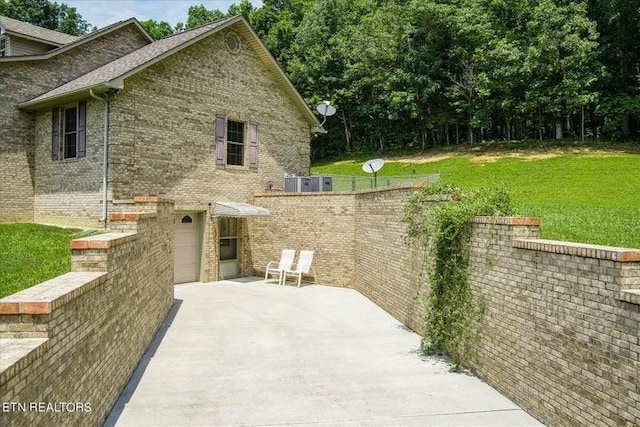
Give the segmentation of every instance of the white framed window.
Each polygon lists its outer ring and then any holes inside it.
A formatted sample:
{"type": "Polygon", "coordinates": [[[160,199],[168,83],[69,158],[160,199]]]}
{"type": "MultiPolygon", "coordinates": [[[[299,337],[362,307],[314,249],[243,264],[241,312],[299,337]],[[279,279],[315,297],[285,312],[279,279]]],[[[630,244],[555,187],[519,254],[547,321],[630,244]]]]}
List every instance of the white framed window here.
{"type": "Polygon", "coordinates": [[[255,120],[250,120],[246,122],[234,120],[229,120],[222,114],[217,114],[215,122],[215,146],[216,164],[223,166],[236,166],[245,167],[248,169],[257,169],[259,160],[258,151],[259,147],[258,124],[255,120]]]}
{"type": "Polygon", "coordinates": [[[227,123],[227,165],[240,166],[244,166],[245,140],[245,124],[246,123],[228,120],[227,123]]]}
{"type": "Polygon", "coordinates": [[[4,57],[9,56],[9,42],[7,38],[5,37],[0,36],[0,57],[4,57]]]}
{"type": "Polygon", "coordinates": [[[63,108],[62,133],[62,158],[64,159],[77,157],[78,139],[78,107],[76,105],[63,108]]]}
{"type": "Polygon", "coordinates": [[[51,156],[52,160],[57,160],[70,159],[84,157],[86,153],[86,101],[82,101],[78,103],[61,107],[57,107],[52,110],[52,143],[51,156]]]}

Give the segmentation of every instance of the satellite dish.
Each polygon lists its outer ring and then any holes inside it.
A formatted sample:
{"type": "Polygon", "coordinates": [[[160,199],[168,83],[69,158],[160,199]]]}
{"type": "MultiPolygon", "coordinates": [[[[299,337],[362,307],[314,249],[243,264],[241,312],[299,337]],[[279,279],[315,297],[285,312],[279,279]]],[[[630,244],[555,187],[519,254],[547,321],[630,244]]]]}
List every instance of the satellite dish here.
{"type": "Polygon", "coordinates": [[[326,117],[334,115],[336,113],[336,109],[334,106],[330,105],[329,101],[323,101],[323,103],[320,103],[316,108],[317,111],[321,114],[326,117]]]}
{"type": "Polygon", "coordinates": [[[377,188],[377,172],[382,168],[384,164],[384,160],[380,158],[376,159],[369,160],[364,163],[362,167],[363,171],[369,173],[374,173],[374,188],[377,188]]]}
{"type": "Polygon", "coordinates": [[[336,107],[330,105],[330,101],[323,101],[323,102],[318,105],[317,104],[316,110],[324,117],[323,121],[320,125],[321,128],[326,121],[326,118],[335,114],[336,112],[336,107]]]}

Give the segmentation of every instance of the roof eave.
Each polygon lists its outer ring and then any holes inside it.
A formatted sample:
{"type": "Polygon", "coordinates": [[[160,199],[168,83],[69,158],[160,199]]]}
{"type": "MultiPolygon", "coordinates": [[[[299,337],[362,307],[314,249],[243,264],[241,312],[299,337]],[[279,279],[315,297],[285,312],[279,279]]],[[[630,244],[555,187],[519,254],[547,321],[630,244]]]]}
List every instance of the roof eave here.
{"type": "MultiPolygon", "coordinates": [[[[124,85],[124,80],[175,53],[211,35],[235,24],[241,21],[246,31],[252,36],[247,39],[253,41],[252,45],[259,53],[259,58],[267,63],[266,64],[276,76],[276,80],[281,83],[297,105],[312,129],[319,127],[319,121],[304,100],[277,62],[244,18],[240,15],[221,25],[201,34],[194,38],[169,50],[158,56],[132,69],[112,80],[40,100],[32,100],[19,104],[19,108],[26,110],[37,110],[89,96],[89,90],[99,93],[103,93],[111,89],[122,89],[124,85]]],[[[141,28],[144,33],[149,35],[134,17],[123,24],[133,21],[141,28]]]]}
{"type": "Polygon", "coordinates": [[[27,111],[34,111],[41,110],[63,104],[87,98],[91,96],[91,92],[97,95],[102,94],[110,90],[121,90],[123,87],[120,79],[110,81],[97,84],[86,87],[70,92],[63,93],[59,95],[49,97],[42,99],[35,99],[18,104],[18,108],[27,111]]]}
{"type": "Polygon", "coordinates": [[[4,34],[9,36],[22,38],[40,43],[58,47],[63,46],[70,43],[72,43],[76,40],[71,41],[68,43],[63,43],[55,41],[49,39],[45,39],[9,30],[4,32],[4,34]]]}
{"type": "Polygon", "coordinates": [[[130,19],[114,24],[110,27],[106,27],[102,29],[79,38],[77,40],[70,43],[61,45],[57,48],[51,51],[41,55],[11,56],[0,58],[0,62],[9,62],[26,61],[45,60],[74,48],[109,33],[131,24],[133,24],[140,30],[147,40],[151,43],[156,40],[144,29],[137,19],[131,17],[130,19]]]}

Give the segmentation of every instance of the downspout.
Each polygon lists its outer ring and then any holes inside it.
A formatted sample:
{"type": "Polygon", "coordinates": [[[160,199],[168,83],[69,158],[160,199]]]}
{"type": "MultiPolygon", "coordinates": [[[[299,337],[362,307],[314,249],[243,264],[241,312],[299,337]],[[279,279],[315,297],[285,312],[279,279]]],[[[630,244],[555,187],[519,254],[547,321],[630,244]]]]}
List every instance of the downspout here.
{"type": "Polygon", "coordinates": [[[105,230],[107,227],[107,210],[108,188],[107,189],[108,181],[108,153],[109,131],[109,106],[110,106],[108,93],[104,93],[104,97],[100,97],[94,94],[92,88],[88,91],[92,97],[104,103],[103,136],[103,203],[102,216],[99,221],[103,222],[105,230]]]}

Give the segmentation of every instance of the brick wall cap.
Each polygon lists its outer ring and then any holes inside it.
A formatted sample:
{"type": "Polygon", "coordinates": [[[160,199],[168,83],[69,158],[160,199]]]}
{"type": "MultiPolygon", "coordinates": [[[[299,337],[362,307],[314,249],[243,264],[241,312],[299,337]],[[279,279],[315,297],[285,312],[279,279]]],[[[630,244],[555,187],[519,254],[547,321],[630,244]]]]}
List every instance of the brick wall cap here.
{"type": "Polygon", "coordinates": [[[139,212],[114,212],[109,215],[110,222],[136,222],[142,219],[156,218],[158,213],[152,212],[141,213],[139,212]]]}
{"type": "MultiPolygon", "coordinates": [[[[254,193],[254,197],[309,197],[330,196],[334,195],[338,196],[351,195],[357,196],[362,194],[377,193],[382,193],[398,191],[416,190],[416,187],[409,185],[407,186],[402,186],[378,188],[353,191],[341,191],[319,192],[297,192],[271,191],[260,191],[254,193]]],[[[441,195],[435,195],[433,200],[443,200],[441,195]]],[[[443,199],[447,199],[451,196],[445,195],[443,199]]]]}
{"type": "Polygon", "coordinates": [[[130,242],[137,238],[136,233],[110,233],[106,233],[72,240],[69,247],[73,250],[79,250],[98,249],[105,250],[109,248],[130,242]]]}
{"type": "Polygon", "coordinates": [[[104,282],[106,276],[106,272],[70,272],[41,283],[37,285],[0,299],[0,313],[7,314],[49,314],[58,307],[74,299],[96,286],[104,282]]]}
{"type": "Polygon", "coordinates": [[[616,296],[617,299],[623,301],[633,304],[640,305],[640,290],[636,289],[625,289],[618,292],[616,296]]]}
{"type": "Polygon", "coordinates": [[[16,338],[18,339],[1,338],[3,351],[2,358],[2,363],[0,366],[0,372],[4,378],[3,380],[9,379],[6,377],[14,377],[17,370],[19,370],[18,363],[28,365],[40,357],[48,348],[48,338],[16,338]]]}
{"type": "Polygon", "coordinates": [[[570,242],[539,239],[514,239],[513,246],[516,248],[571,255],[588,258],[594,258],[622,262],[640,262],[640,249],[626,248],[570,242]]]}
{"type": "Polygon", "coordinates": [[[539,218],[533,217],[502,217],[480,216],[475,216],[471,222],[475,223],[490,224],[501,225],[524,226],[539,226],[541,222],[539,218]]]}

